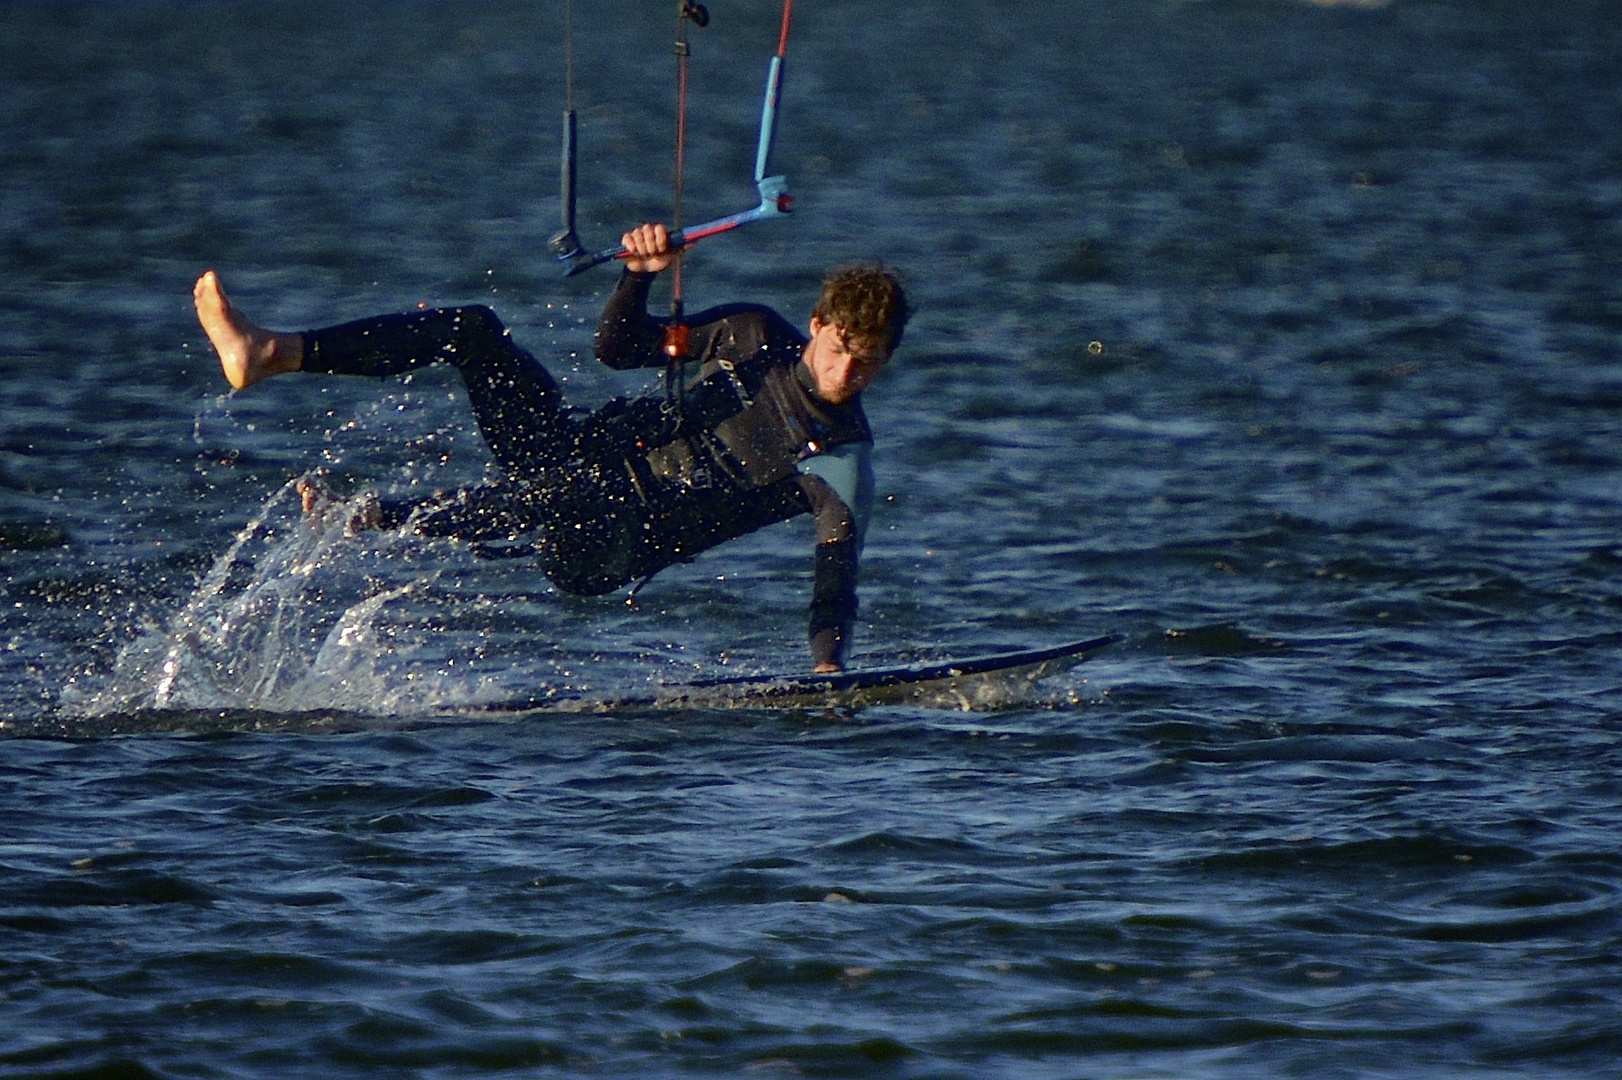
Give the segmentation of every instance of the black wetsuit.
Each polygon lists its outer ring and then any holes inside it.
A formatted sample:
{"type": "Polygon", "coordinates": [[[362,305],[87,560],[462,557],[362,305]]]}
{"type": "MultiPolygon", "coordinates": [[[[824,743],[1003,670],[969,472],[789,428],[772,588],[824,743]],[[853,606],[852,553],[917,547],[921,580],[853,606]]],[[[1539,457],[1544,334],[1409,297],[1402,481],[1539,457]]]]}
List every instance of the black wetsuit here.
{"type": "MultiPolygon", "coordinates": [[[[807,512],[816,520],[815,581],[810,617],[812,660],[842,662],[856,610],[857,556],[872,496],[871,437],[859,401],[833,407],[815,396],[810,372],[800,360],[806,339],[776,313],[762,306],[735,305],[698,314],[691,319],[689,369],[697,370],[679,393],[613,400],[590,416],[570,412],[555,380],[536,359],[515,343],[492,310],[481,306],[384,316],[305,333],[305,371],[376,376],[397,375],[432,362],[449,362],[463,375],[479,430],[507,475],[496,481],[410,503],[384,503],[385,525],[407,525],[422,534],[488,542],[531,540],[548,577],[564,592],[585,595],[605,593],[744,533],[807,512]]],[[[597,337],[599,360],[614,368],[664,367],[663,324],[645,312],[650,275],[625,273],[604,310],[597,337]]]]}

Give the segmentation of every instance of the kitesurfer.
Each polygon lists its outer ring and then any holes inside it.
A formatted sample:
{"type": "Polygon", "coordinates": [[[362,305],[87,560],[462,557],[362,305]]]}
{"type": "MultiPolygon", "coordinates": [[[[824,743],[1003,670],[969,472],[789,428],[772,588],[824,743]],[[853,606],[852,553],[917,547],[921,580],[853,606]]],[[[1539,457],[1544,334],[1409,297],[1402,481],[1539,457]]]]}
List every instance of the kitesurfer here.
{"type": "Polygon", "coordinates": [[[819,673],[842,669],[855,615],[858,556],[872,503],[871,436],[859,396],[894,353],[910,313],[898,275],[878,265],[849,265],[830,272],[810,316],[808,337],[767,306],[734,304],[695,314],[683,328],[652,317],[645,309],[650,283],[675,257],[665,225],[647,224],[625,234],[626,267],[602,314],[596,337],[597,358],[612,368],[663,367],[684,354],[694,375],[659,392],[630,400],[615,398],[589,416],[572,412],[544,366],[514,342],[491,308],[476,306],[394,314],[299,333],[262,329],[231,306],[215,271],[204,272],[193,289],[198,316],[231,385],[239,390],[271,376],[298,371],[373,376],[397,375],[439,360],[453,365],[464,379],[478,428],[502,471],[495,480],[413,501],[377,500],[366,523],[482,543],[530,542],[548,578],[564,593],[595,596],[638,581],[734,537],[807,512],[814,518],[816,538],[809,634],[813,665],[819,673]]]}

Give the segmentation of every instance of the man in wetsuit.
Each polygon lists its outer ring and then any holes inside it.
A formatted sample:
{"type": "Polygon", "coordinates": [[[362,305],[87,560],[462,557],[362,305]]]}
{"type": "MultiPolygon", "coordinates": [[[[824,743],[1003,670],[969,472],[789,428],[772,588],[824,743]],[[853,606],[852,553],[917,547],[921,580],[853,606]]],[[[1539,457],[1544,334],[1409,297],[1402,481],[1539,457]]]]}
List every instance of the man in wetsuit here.
{"type": "MultiPolygon", "coordinates": [[[[734,537],[802,513],[814,516],[816,539],[809,635],[815,671],[841,670],[856,611],[857,559],[872,502],[871,435],[858,396],[893,354],[910,312],[896,275],[876,266],[853,266],[831,273],[811,314],[809,339],[768,307],[734,304],[694,315],[687,332],[686,367],[695,373],[658,394],[611,402],[584,418],[566,409],[559,386],[541,364],[515,343],[490,308],[479,306],[389,315],[301,333],[266,331],[234,310],[212,270],[193,289],[198,314],[232,386],[241,389],[272,375],[300,371],[376,376],[399,374],[438,360],[454,365],[463,377],[479,429],[504,474],[496,480],[412,503],[379,502],[372,523],[476,542],[532,541],[548,577],[562,592],[594,596],[637,581],[734,537]]],[[[666,367],[666,326],[645,311],[649,284],[674,259],[664,225],[644,225],[622,238],[631,256],[597,328],[597,358],[612,368],[666,367]]]]}

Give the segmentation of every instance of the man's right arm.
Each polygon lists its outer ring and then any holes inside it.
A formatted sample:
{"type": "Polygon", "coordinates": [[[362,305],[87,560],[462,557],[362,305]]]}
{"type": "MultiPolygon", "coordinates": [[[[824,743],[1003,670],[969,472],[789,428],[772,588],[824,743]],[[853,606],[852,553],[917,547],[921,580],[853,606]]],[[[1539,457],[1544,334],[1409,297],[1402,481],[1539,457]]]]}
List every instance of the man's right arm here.
{"type": "Polygon", "coordinates": [[[842,671],[858,606],[857,593],[859,555],[874,496],[869,443],[840,446],[825,455],[811,458],[799,465],[801,486],[810,503],[817,534],[813,591],[809,623],[810,645],[815,672],[842,671]]]}

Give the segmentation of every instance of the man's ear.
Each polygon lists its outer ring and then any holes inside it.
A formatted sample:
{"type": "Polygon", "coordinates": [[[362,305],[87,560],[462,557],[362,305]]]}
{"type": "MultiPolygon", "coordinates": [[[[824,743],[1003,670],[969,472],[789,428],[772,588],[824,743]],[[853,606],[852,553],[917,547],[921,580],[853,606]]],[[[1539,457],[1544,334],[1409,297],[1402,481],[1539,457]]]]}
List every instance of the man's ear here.
{"type": "Polygon", "coordinates": [[[809,328],[811,337],[815,337],[822,327],[825,325],[817,316],[813,315],[810,319],[809,328]]]}

